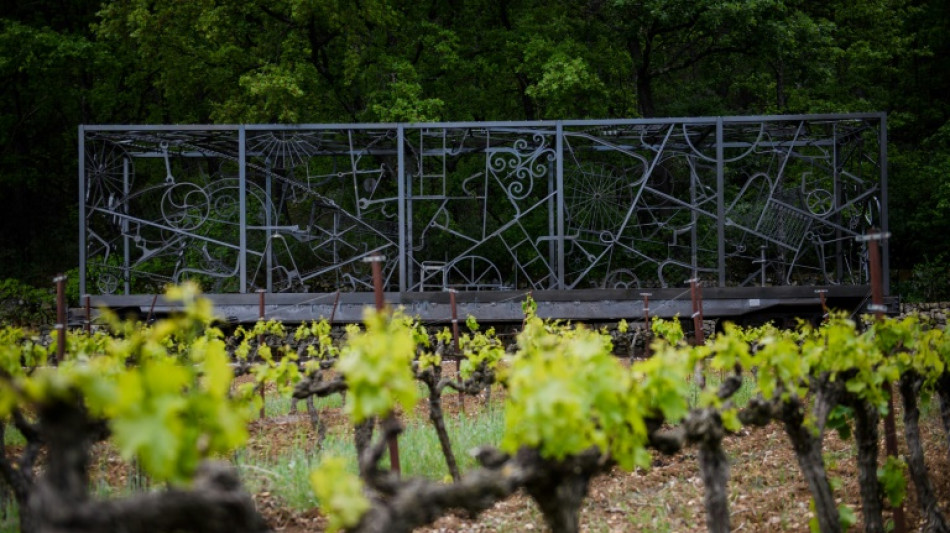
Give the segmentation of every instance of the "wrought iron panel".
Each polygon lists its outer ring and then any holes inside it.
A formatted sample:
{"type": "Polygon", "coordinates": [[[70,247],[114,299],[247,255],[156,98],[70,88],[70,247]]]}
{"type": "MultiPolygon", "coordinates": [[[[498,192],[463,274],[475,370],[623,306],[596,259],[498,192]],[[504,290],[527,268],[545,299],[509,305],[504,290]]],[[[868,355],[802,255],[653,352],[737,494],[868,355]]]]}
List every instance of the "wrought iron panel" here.
{"type": "Polygon", "coordinates": [[[368,254],[384,254],[386,289],[399,292],[582,289],[680,286],[694,275],[719,286],[856,285],[866,282],[864,247],[853,238],[873,227],[886,228],[886,156],[883,114],[500,123],[254,126],[81,126],[81,290],[99,294],[155,292],[162,284],[189,278],[200,280],[208,292],[322,292],[371,290],[369,267],[361,261],[368,254]]]}

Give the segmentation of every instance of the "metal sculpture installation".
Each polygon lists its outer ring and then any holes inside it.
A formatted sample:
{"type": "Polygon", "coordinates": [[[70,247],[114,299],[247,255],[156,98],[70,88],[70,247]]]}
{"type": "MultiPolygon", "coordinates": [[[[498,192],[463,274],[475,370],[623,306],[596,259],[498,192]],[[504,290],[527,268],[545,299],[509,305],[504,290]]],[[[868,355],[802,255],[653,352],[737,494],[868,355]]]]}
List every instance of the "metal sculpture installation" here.
{"type": "Polygon", "coordinates": [[[855,238],[873,226],[886,231],[886,127],[884,114],[736,117],[632,120],[409,124],[185,126],[80,126],[80,264],[82,293],[117,294],[153,293],[166,282],[195,278],[214,293],[372,291],[369,268],[361,259],[369,254],[382,254],[387,291],[407,293],[454,289],[464,291],[679,287],[694,276],[715,287],[867,284],[865,249],[855,238]]]}

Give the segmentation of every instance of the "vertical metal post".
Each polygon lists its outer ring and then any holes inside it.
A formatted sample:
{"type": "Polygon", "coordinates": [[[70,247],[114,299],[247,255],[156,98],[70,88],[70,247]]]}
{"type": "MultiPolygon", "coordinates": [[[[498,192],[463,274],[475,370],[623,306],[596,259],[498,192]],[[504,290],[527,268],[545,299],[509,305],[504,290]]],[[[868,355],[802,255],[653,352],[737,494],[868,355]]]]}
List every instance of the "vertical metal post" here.
{"type": "Polygon", "coordinates": [[[563,139],[564,133],[562,121],[558,120],[556,123],[556,129],[555,133],[556,137],[556,163],[555,180],[556,178],[557,218],[556,222],[557,230],[557,289],[564,289],[566,284],[565,239],[565,204],[564,171],[563,139]]]}
{"type": "MultiPolygon", "coordinates": [[[[375,307],[378,312],[382,312],[385,307],[381,263],[385,258],[380,255],[365,257],[362,261],[371,263],[375,300],[375,307]]],[[[398,437],[394,435],[389,439],[388,444],[391,468],[397,475],[401,474],[401,470],[398,443],[398,437]]],[[[388,416],[395,416],[393,413],[388,416]]]]}
{"type": "MultiPolygon", "coordinates": [[[[881,232],[885,235],[889,233],[888,210],[888,170],[887,147],[888,140],[887,127],[887,113],[881,113],[880,120],[879,147],[880,153],[879,157],[881,188],[881,232]]],[[[881,259],[882,275],[883,280],[882,289],[885,296],[890,294],[889,246],[888,240],[885,238],[881,244],[883,250],[883,254],[881,259]]]]}
{"type": "Polygon", "coordinates": [[[720,287],[725,287],[726,283],[725,246],[725,194],[724,171],[724,139],[723,118],[719,116],[716,123],[716,152],[717,196],[717,228],[718,250],[718,281],[720,287]]]}
{"type": "Polygon", "coordinates": [[[843,237],[841,228],[842,224],[842,216],[839,210],[841,205],[843,190],[840,183],[840,172],[839,168],[840,154],[840,147],[838,142],[837,129],[837,123],[835,123],[833,133],[832,166],[833,188],[833,209],[835,214],[833,220],[836,225],[835,234],[835,280],[839,283],[843,283],[844,271],[844,262],[843,237]]]}
{"type": "Polygon", "coordinates": [[[273,266],[273,245],[272,222],[272,211],[273,207],[272,196],[272,187],[271,164],[270,158],[266,158],[265,163],[265,243],[266,280],[265,284],[267,292],[273,292],[273,276],[272,272],[273,266]]]}
{"type": "Polygon", "coordinates": [[[652,335],[652,330],[650,320],[649,298],[653,293],[639,293],[643,298],[644,331],[644,355],[648,357],[651,355],[650,339],[652,335]]]}
{"type": "MultiPolygon", "coordinates": [[[[404,214],[405,238],[405,248],[406,252],[405,267],[406,288],[401,290],[409,290],[410,286],[414,283],[415,276],[414,247],[414,226],[413,222],[414,214],[414,207],[413,203],[414,191],[413,187],[414,183],[413,176],[404,172],[405,186],[405,209],[404,214]]],[[[419,166],[418,164],[420,194],[424,194],[425,167],[424,161],[423,132],[420,128],[419,133],[419,166]]],[[[406,137],[404,132],[403,140],[405,141],[406,137]]]]}
{"type": "Polygon", "coordinates": [[[827,308],[826,297],[827,289],[817,289],[815,292],[819,294],[820,303],[822,310],[822,322],[827,322],[830,315],[830,311],[828,307],[827,308]]]}
{"type": "MultiPolygon", "coordinates": [[[[552,236],[556,235],[556,204],[555,191],[556,191],[554,179],[555,171],[550,165],[547,169],[548,195],[547,207],[548,213],[548,236],[552,236]]],[[[557,264],[557,257],[556,255],[557,245],[554,240],[548,239],[548,261],[551,266],[557,264]]],[[[550,288],[556,288],[556,280],[550,284],[550,288]]]]}
{"type": "Polygon", "coordinates": [[[398,227],[398,274],[399,292],[407,292],[407,259],[411,252],[408,245],[407,209],[406,190],[405,157],[405,130],[403,124],[397,124],[397,217],[399,222],[398,227]]]}
{"type": "Polygon", "coordinates": [[[702,298],[701,289],[698,278],[689,279],[693,313],[692,316],[695,332],[695,344],[698,346],[705,343],[703,328],[702,298]]]}
{"type": "Polygon", "coordinates": [[[239,285],[239,293],[247,293],[247,216],[246,193],[246,130],[244,125],[240,125],[238,131],[238,138],[239,150],[238,154],[239,176],[239,285]]]}
{"type": "Polygon", "coordinates": [[[79,289],[81,295],[87,293],[86,284],[86,195],[85,156],[85,142],[84,125],[79,125],[78,130],[78,172],[79,186],[78,190],[79,210],[79,242],[79,289]]]}
{"type": "MultiPolygon", "coordinates": [[[[461,384],[461,378],[460,365],[462,358],[460,347],[458,318],[457,314],[456,289],[448,289],[450,295],[451,317],[451,321],[453,337],[453,344],[456,356],[456,379],[461,384]]],[[[459,415],[463,415],[465,410],[464,399],[464,392],[459,389],[459,415]]]]}
{"type": "Polygon", "coordinates": [[[84,297],[85,303],[85,321],[84,328],[87,333],[91,333],[91,297],[87,293],[84,297]]]}
{"type": "Polygon", "coordinates": [[[367,258],[373,270],[373,293],[376,297],[376,311],[382,311],[386,306],[386,301],[383,297],[383,267],[379,264],[383,262],[383,257],[379,255],[374,255],[374,256],[367,258]]]}
{"type": "Polygon", "coordinates": [[[332,326],[339,303],[340,297],[340,290],[338,289],[336,293],[329,321],[330,325],[332,326]]]}
{"type": "Polygon", "coordinates": [[[645,325],[648,330],[650,329],[649,299],[652,293],[639,293],[643,298],[643,307],[644,321],[645,325]]]}
{"type": "Polygon", "coordinates": [[[154,312],[155,305],[156,305],[159,294],[156,292],[153,296],[153,298],[147,315],[145,323],[148,324],[151,322],[152,316],[154,312]]]}
{"type": "MultiPolygon", "coordinates": [[[[130,295],[130,252],[128,230],[128,218],[126,215],[122,220],[121,228],[123,236],[123,267],[124,295],[130,295]]],[[[129,194],[130,181],[129,164],[130,162],[128,158],[123,158],[123,210],[125,215],[129,214],[128,198],[129,194]]]]}
{"type": "MultiPolygon", "coordinates": [[[[259,289],[256,291],[259,295],[259,321],[263,321],[265,317],[265,290],[259,289]]],[[[265,384],[263,381],[260,386],[259,392],[261,400],[260,417],[262,421],[265,417],[265,402],[266,398],[265,391],[265,384]]],[[[264,345],[264,335],[258,335],[258,349],[264,345]]]]}
{"type": "MultiPolygon", "coordinates": [[[[882,273],[882,264],[878,240],[886,240],[888,235],[885,231],[878,233],[872,228],[863,240],[867,240],[868,245],[869,265],[871,279],[872,305],[876,320],[884,320],[883,309],[884,311],[883,299],[885,288],[882,273]]],[[[888,396],[888,411],[884,421],[885,450],[889,457],[898,457],[895,416],[894,412],[893,383],[888,383],[886,389],[888,396]]],[[[903,504],[893,508],[894,533],[903,533],[907,532],[903,504]]]]}
{"type": "Polygon", "coordinates": [[[691,170],[690,175],[690,227],[690,262],[692,269],[692,276],[697,278],[698,256],[698,238],[697,233],[698,220],[696,187],[697,183],[697,178],[691,170]]]}
{"type": "Polygon", "coordinates": [[[57,355],[53,365],[57,365],[63,361],[65,356],[66,334],[66,320],[67,322],[65,303],[65,284],[66,276],[63,274],[58,274],[54,279],[56,286],[56,295],[57,315],[55,327],[57,331],[57,355]]]}

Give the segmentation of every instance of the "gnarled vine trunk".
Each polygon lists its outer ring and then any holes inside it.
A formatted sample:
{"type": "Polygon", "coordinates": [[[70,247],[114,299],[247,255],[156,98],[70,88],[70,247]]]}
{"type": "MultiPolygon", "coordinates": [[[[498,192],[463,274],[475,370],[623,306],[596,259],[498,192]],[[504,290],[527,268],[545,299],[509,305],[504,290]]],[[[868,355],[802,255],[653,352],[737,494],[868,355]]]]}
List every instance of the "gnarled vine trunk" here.
{"type": "Polygon", "coordinates": [[[948,456],[950,458],[950,372],[944,372],[942,376],[938,379],[937,389],[940,402],[940,412],[945,434],[948,456]]]}
{"type": "Polygon", "coordinates": [[[445,383],[441,383],[441,367],[436,366],[429,369],[420,376],[427,387],[429,391],[428,403],[429,407],[429,418],[436,431],[447,466],[453,481],[457,482],[461,477],[445,424],[441,401],[445,383]]]}
{"type": "Polygon", "coordinates": [[[939,508],[932,484],[928,475],[919,428],[919,412],[917,397],[923,380],[916,372],[910,371],[901,376],[899,383],[900,391],[904,405],[904,431],[908,449],[908,455],[907,460],[910,472],[917,494],[917,498],[920,509],[926,520],[925,531],[940,533],[950,533],[947,523],[939,508]]]}
{"type": "Polygon", "coordinates": [[[814,503],[814,511],[821,533],[837,533],[841,532],[840,517],[827,476],[822,455],[823,430],[829,413],[835,404],[838,396],[837,385],[823,377],[815,381],[812,415],[814,416],[813,424],[805,425],[805,406],[801,400],[794,399],[784,402],[780,416],[793,447],[801,470],[808,484],[814,503]]]}
{"type": "Polygon", "coordinates": [[[518,459],[527,464],[537,463],[537,468],[528,469],[535,473],[525,483],[525,489],[540,508],[547,524],[553,533],[576,533],[579,529],[579,511],[587,492],[591,478],[602,470],[605,465],[601,453],[595,447],[577,456],[570,456],[561,461],[557,461],[541,458],[537,450],[525,448],[519,452],[518,459]]]}
{"type": "Polygon", "coordinates": [[[880,417],[876,408],[872,405],[865,401],[855,400],[852,404],[855,421],[855,440],[857,448],[858,457],[857,461],[859,482],[866,533],[884,533],[885,529],[883,520],[882,509],[881,491],[877,476],[879,445],[879,434],[878,429],[880,417]]]}

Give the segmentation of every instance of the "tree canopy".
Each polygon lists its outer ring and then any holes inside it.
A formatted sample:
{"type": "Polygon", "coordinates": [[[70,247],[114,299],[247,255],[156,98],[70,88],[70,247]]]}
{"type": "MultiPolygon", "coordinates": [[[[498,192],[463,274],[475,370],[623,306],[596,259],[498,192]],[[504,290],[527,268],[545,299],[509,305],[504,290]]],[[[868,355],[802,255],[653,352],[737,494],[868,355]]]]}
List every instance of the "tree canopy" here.
{"type": "Polygon", "coordinates": [[[950,97],[950,6],[942,0],[868,0],[863,2],[786,0],[470,0],[367,0],[355,3],[338,0],[152,2],[144,0],[38,0],[0,9],[0,178],[7,192],[0,216],[0,276],[45,283],[53,273],[77,265],[77,126],[82,123],[295,123],[555,119],[878,111],[888,112],[893,266],[901,269],[950,256],[950,241],[934,238],[950,228],[950,97]]]}

